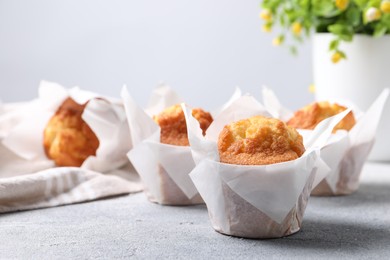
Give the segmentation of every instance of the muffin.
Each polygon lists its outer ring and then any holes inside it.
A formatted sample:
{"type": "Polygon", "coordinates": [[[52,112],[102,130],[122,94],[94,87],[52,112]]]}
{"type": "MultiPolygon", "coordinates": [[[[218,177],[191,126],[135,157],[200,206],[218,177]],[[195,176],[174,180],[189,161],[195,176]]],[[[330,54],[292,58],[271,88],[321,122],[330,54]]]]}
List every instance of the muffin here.
{"type": "Polygon", "coordinates": [[[276,163],[294,160],[300,157],[305,151],[302,136],[293,128],[288,126],[283,122],[277,119],[268,118],[261,116],[255,116],[250,118],[238,121],[225,126],[219,135],[218,144],[218,148],[220,155],[220,161],[224,163],[244,165],[263,165],[276,163]]]}
{"type": "MultiPolygon", "coordinates": [[[[169,164],[174,164],[178,160],[181,162],[174,166],[179,166],[173,170],[170,166],[164,165],[162,158],[158,158],[162,160],[157,163],[156,172],[153,172],[153,176],[149,176],[146,181],[144,190],[147,196],[150,201],[165,205],[189,205],[205,203],[198,192],[193,196],[188,196],[188,185],[193,185],[188,174],[195,165],[192,156],[189,146],[189,142],[187,132],[187,126],[184,113],[180,104],[178,104],[167,108],[157,115],[153,117],[154,121],[160,126],[160,141],[159,145],[161,150],[170,162],[169,164]],[[166,146],[162,144],[168,144],[173,146],[166,146]],[[183,189],[187,188],[186,193],[183,189]]],[[[213,120],[211,114],[199,108],[192,110],[192,114],[199,123],[204,136],[207,129],[213,120]]],[[[141,178],[151,173],[140,171],[141,178]]],[[[131,161],[137,166],[138,161],[131,161]]],[[[155,147],[150,150],[153,151],[155,147]]]]}
{"type": "MultiPolygon", "coordinates": [[[[180,104],[178,104],[167,108],[160,113],[160,114],[153,117],[154,121],[159,125],[161,129],[161,133],[160,138],[161,143],[174,145],[181,146],[189,146],[186,123],[184,113],[182,109],[180,104]]],[[[202,130],[204,135],[207,129],[213,120],[212,116],[207,112],[199,108],[197,108],[192,110],[192,114],[198,121],[202,130]]]]}
{"type": "Polygon", "coordinates": [[[44,130],[43,137],[43,145],[47,157],[53,160],[57,166],[70,166],[79,167],[90,156],[96,155],[96,151],[99,146],[99,140],[95,134],[82,118],[83,112],[87,103],[81,105],[77,103],[71,98],[67,98],[58,109],[49,121],[44,130]]]}
{"type": "MultiPolygon", "coordinates": [[[[346,110],[347,108],[336,103],[332,104],[326,101],[311,104],[297,111],[291,119],[286,123],[290,126],[302,129],[314,129],[322,120],[338,114],[346,110]]],[[[351,193],[351,189],[346,187],[347,183],[349,183],[349,178],[343,178],[349,175],[347,172],[342,172],[340,166],[336,165],[332,165],[332,173],[341,172],[341,175],[337,185],[337,189],[336,194],[329,186],[326,179],[323,180],[312,190],[311,195],[322,196],[341,195],[351,193]]],[[[324,147],[321,151],[321,157],[325,160],[327,164],[334,164],[333,160],[328,161],[328,158],[333,158],[335,154],[340,154],[340,158],[342,158],[346,152],[345,150],[348,144],[338,147],[342,143],[349,142],[345,138],[337,144],[333,144],[328,147],[324,147]],[[338,150],[334,150],[333,146],[338,150]]],[[[356,123],[356,121],[353,112],[351,111],[335,126],[332,132],[334,133],[338,130],[344,130],[348,131],[352,129],[356,123]]]]}
{"type": "MultiPolygon", "coordinates": [[[[301,135],[293,128],[288,126],[281,120],[260,116],[255,116],[228,124],[221,131],[217,141],[221,164],[217,168],[214,164],[207,170],[211,171],[201,177],[202,183],[210,176],[220,176],[219,181],[215,181],[215,177],[210,177],[208,186],[213,194],[213,198],[207,194],[201,193],[207,205],[211,222],[215,230],[221,233],[234,236],[252,238],[273,238],[287,236],[299,231],[314,178],[313,163],[302,157],[305,151],[301,135]],[[299,190],[295,203],[281,221],[277,221],[259,207],[257,201],[269,201],[267,208],[277,206],[280,201],[280,194],[289,189],[288,194],[292,194],[290,188],[295,186],[300,176],[306,176],[306,183],[299,190]],[[286,162],[302,158],[307,168],[299,167],[300,162],[283,165],[272,165],[277,163],[286,162]],[[279,185],[285,185],[286,189],[281,192],[279,185]],[[215,197],[220,199],[218,203],[213,202],[215,197]]],[[[203,166],[200,175],[205,171],[203,166]]]]}
{"type": "MultiPolygon", "coordinates": [[[[347,109],[346,107],[336,104],[337,103],[332,104],[326,101],[321,102],[317,102],[304,107],[294,113],[294,115],[287,123],[289,126],[300,129],[313,129],[323,120],[330,117],[335,115],[347,109]]],[[[356,123],[354,115],[351,110],[344,119],[337,124],[333,130],[335,132],[341,129],[349,131],[356,123]]]]}

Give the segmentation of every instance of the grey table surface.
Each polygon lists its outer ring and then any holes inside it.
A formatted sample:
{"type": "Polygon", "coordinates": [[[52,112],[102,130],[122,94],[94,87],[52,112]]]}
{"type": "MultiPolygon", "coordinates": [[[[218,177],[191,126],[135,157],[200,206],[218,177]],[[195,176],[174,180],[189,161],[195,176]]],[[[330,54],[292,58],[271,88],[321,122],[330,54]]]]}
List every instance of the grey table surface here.
{"type": "Polygon", "coordinates": [[[350,196],[324,198],[311,197],[305,214],[301,231],[291,236],[279,239],[261,240],[244,239],[222,235],[214,231],[210,224],[206,207],[202,205],[183,207],[162,206],[148,202],[143,193],[135,194],[68,206],[4,214],[0,215],[0,259],[89,259],[101,258],[105,259],[138,258],[154,259],[158,258],[193,259],[216,258],[267,258],[283,258],[316,259],[321,258],[390,259],[390,164],[368,163],[364,167],[359,190],[350,196]]]}

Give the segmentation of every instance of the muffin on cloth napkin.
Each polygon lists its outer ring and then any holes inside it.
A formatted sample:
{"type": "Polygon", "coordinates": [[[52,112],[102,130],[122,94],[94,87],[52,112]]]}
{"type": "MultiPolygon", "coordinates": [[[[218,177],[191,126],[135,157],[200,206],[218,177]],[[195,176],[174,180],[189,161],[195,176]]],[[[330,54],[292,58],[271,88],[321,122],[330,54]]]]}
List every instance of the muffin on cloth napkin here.
{"type": "Polygon", "coordinates": [[[131,147],[131,141],[124,109],[121,101],[83,90],[76,87],[68,90],[55,83],[41,82],[39,89],[39,97],[31,102],[0,105],[0,212],[13,211],[62,205],[91,200],[104,197],[140,191],[142,187],[135,171],[128,161],[126,153],[131,147]],[[55,153],[49,154],[52,146],[55,153]],[[91,142],[90,136],[96,139],[91,142]],[[62,158],[58,162],[55,158],[62,158]]]}

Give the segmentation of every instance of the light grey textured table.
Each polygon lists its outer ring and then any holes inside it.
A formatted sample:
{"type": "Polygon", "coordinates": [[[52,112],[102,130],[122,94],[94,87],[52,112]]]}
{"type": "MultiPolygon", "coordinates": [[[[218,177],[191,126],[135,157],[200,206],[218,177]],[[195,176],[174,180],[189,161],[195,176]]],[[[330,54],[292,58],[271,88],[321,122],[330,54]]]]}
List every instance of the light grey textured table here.
{"type": "Polygon", "coordinates": [[[327,198],[311,198],[305,215],[302,229],[299,233],[282,239],[262,240],[241,239],[222,235],[214,231],[209,223],[206,206],[176,207],[161,206],[148,202],[142,193],[75,205],[0,215],[0,258],[69,259],[102,258],[106,259],[129,258],[189,258],[193,259],[216,258],[299,258],[315,259],[320,258],[367,258],[389,259],[390,255],[390,164],[370,164],[365,165],[359,191],[350,196],[327,198]]]}

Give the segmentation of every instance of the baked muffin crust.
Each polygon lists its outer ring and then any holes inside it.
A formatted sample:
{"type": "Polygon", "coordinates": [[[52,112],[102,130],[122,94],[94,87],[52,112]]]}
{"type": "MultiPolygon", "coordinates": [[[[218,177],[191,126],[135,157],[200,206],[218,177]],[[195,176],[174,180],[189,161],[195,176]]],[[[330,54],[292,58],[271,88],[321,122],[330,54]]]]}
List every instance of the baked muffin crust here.
{"type": "MultiPolygon", "coordinates": [[[[336,104],[337,103],[332,104],[326,101],[321,102],[317,102],[304,107],[301,109],[295,112],[293,117],[287,122],[288,125],[299,129],[313,129],[323,120],[330,117],[335,115],[347,109],[346,107],[336,104]]],[[[348,114],[337,124],[333,130],[333,133],[340,129],[343,129],[348,131],[352,129],[356,122],[352,111],[348,114]]]]}
{"type": "Polygon", "coordinates": [[[305,150],[302,137],[296,130],[288,126],[283,122],[277,119],[268,118],[261,116],[255,116],[250,118],[238,121],[225,126],[219,135],[218,144],[218,148],[220,156],[220,161],[224,163],[244,165],[263,165],[276,163],[293,160],[298,158],[303,154],[305,150]]]}
{"type": "MultiPolygon", "coordinates": [[[[180,104],[178,104],[167,108],[160,113],[160,114],[153,117],[154,121],[160,126],[161,130],[160,141],[162,143],[181,146],[189,146],[185,116],[180,104]]],[[[204,134],[209,126],[213,120],[211,114],[199,108],[192,109],[192,115],[197,119],[204,134]]]]}
{"type": "Polygon", "coordinates": [[[67,98],[58,109],[55,114],[49,121],[44,130],[44,134],[43,143],[46,155],[50,158],[54,160],[57,166],[73,166],[77,167],[81,166],[85,159],[92,155],[96,155],[96,151],[99,146],[99,141],[94,133],[82,118],[82,114],[86,105],[86,104],[81,105],[77,103],[71,98],[67,98]]]}

